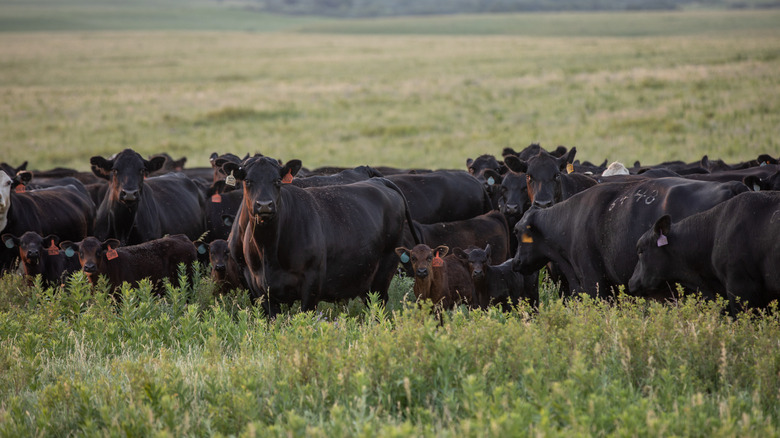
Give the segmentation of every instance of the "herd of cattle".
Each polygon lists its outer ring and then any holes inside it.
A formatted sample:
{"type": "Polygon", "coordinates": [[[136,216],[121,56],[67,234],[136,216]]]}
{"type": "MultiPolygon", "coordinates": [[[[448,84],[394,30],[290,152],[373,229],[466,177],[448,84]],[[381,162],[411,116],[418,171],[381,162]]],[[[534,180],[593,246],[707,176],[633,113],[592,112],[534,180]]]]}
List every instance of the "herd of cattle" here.
{"type": "Polygon", "coordinates": [[[726,296],[735,312],[740,306],[764,307],[780,296],[780,173],[777,160],[765,154],[752,161],[730,165],[704,157],[695,163],[669,162],[651,166],[596,165],[575,160],[576,148],[547,151],[535,143],[518,152],[507,147],[499,158],[487,154],[466,161],[466,170],[438,170],[359,167],[304,169],[300,160],[282,161],[264,156],[211,155],[211,167],[190,168],[164,154],[145,158],[128,148],[109,158],[91,157],[91,173],[62,168],[28,172],[26,162],[19,166],[0,164],[0,269],[4,272],[17,269],[30,277],[40,274],[46,284],[59,285],[68,274],[81,269],[94,283],[103,274],[112,286],[149,278],[155,283],[176,277],[179,264],[210,263],[213,277],[223,291],[244,287],[273,315],[285,304],[300,300],[302,309],[312,310],[320,300],[332,301],[365,296],[375,290],[385,300],[392,277],[400,271],[414,278],[414,294],[447,308],[462,303],[477,307],[512,304],[524,298],[535,304],[538,299],[539,270],[546,266],[564,295],[583,292],[595,296],[610,297],[620,285],[634,295],[670,296],[678,285],[707,297],[726,296]]]}

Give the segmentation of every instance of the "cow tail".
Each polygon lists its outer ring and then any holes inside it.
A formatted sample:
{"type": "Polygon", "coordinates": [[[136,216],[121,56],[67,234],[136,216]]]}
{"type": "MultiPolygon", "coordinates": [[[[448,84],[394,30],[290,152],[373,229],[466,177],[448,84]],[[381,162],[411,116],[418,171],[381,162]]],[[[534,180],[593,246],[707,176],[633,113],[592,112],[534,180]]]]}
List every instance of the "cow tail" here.
{"type": "Polygon", "coordinates": [[[422,243],[422,240],[419,236],[416,229],[413,224],[407,200],[404,194],[398,186],[390,180],[383,177],[374,177],[373,180],[377,180],[382,182],[385,186],[395,191],[400,195],[403,200],[404,204],[404,208],[406,220],[408,226],[414,241],[415,245],[422,243]]]}

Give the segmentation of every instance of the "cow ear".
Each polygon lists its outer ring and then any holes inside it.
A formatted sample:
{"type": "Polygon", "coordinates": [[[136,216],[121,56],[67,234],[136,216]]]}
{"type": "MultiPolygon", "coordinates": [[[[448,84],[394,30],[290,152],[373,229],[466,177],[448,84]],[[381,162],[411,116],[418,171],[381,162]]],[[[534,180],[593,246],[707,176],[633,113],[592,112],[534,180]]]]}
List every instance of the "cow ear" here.
{"type": "Polygon", "coordinates": [[[484,173],[485,181],[491,186],[496,185],[500,185],[502,181],[502,176],[497,172],[491,169],[487,169],[484,173]]]}
{"type": "Polygon", "coordinates": [[[79,249],[79,243],[67,240],[63,241],[59,244],[60,249],[64,250],[66,257],[72,257],[79,249]]]}
{"type": "Polygon", "coordinates": [[[225,181],[223,180],[219,180],[217,181],[212,183],[212,185],[207,189],[206,193],[206,197],[210,199],[212,195],[223,192],[224,191],[225,185],[225,181]]]}
{"type": "Polygon", "coordinates": [[[490,262],[491,258],[491,253],[492,249],[490,244],[488,243],[485,248],[485,252],[489,262],[490,262]]]}
{"type": "Polygon", "coordinates": [[[443,257],[448,253],[450,249],[448,246],[444,245],[439,245],[434,249],[434,253],[437,253],[439,257],[443,257]]]}
{"type": "Polygon", "coordinates": [[[779,160],[774,158],[767,154],[762,154],[757,157],[757,162],[760,164],[776,164],[780,163],[780,161],[779,160]]]}
{"type": "Polygon", "coordinates": [[[19,245],[19,239],[15,236],[9,233],[5,233],[0,236],[6,248],[12,249],[14,247],[19,245]]]}
{"type": "Polygon", "coordinates": [[[202,255],[208,253],[209,249],[209,244],[203,241],[199,240],[193,242],[194,246],[195,246],[198,253],[198,254],[202,255]]]}
{"type": "Polygon", "coordinates": [[[54,234],[50,234],[43,238],[44,246],[48,244],[52,244],[56,247],[59,246],[60,240],[60,238],[54,234]]]}
{"type": "Polygon", "coordinates": [[[396,253],[399,257],[401,262],[404,263],[408,263],[410,260],[410,254],[409,256],[410,251],[407,248],[403,247],[398,247],[394,249],[396,253]]]}
{"type": "Polygon", "coordinates": [[[115,249],[121,246],[121,243],[118,239],[112,238],[105,240],[101,245],[102,250],[106,250],[109,246],[113,249],[115,249]]]}
{"type": "Polygon", "coordinates": [[[566,170],[567,165],[573,163],[577,151],[576,147],[572,147],[568,152],[561,156],[557,159],[559,168],[562,172],[565,168],[566,170]]]}
{"type": "Polygon", "coordinates": [[[166,160],[164,156],[156,156],[148,160],[144,160],[144,165],[147,173],[152,173],[162,168],[166,160]]]}
{"type": "Polygon", "coordinates": [[[91,169],[93,173],[97,176],[104,179],[110,179],[111,171],[113,167],[113,160],[108,160],[100,156],[94,156],[90,158],[91,169]]]}
{"type": "Polygon", "coordinates": [[[292,159],[287,162],[282,167],[280,171],[280,177],[284,177],[289,174],[294,177],[300,170],[302,166],[302,162],[297,159],[292,159]]]}
{"type": "Polygon", "coordinates": [[[464,250],[459,247],[455,247],[453,250],[453,254],[460,259],[464,261],[468,261],[468,255],[464,250]]]}
{"type": "Polygon", "coordinates": [[[469,173],[473,175],[474,173],[474,171],[472,167],[471,167],[474,161],[473,159],[469,158],[467,158],[466,162],[467,168],[469,173]]]}
{"type": "Polygon", "coordinates": [[[524,161],[513,155],[508,156],[504,157],[504,162],[507,167],[511,170],[517,173],[521,173],[527,172],[527,162],[524,161]]]}
{"type": "Polygon", "coordinates": [[[22,171],[18,171],[15,177],[19,182],[25,185],[26,185],[32,180],[33,176],[32,172],[25,170],[20,170],[22,171]]]}
{"type": "Polygon", "coordinates": [[[233,175],[236,179],[240,180],[244,180],[246,176],[246,172],[244,168],[243,168],[237,163],[229,162],[225,162],[222,166],[222,171],[227,175],[233,175]]]}
{"type": "Polygon", "coordinates": [[[513,148],[509,147],[504,147],[501,154],[504,158],[511,155],[511,156],[515,156],[518,154],[517,153],[513,148]]]}
{"type": "Polygon", "coordinates": [[[757,192],[763,190],[769,190],[770,188],[768,184],[759,177],[755,175],[750,175],[743,178],[743,183],[751,190],[757,192]]]}
{"type": "Polygon", "coordinates": [[[209,160],[212,165],[212,167],[214,167],[216,158],[218,158],[219,155],[215,152],[212,152],[212,153],[209,158],[209,160]]]}
{"type": "Polygon", "coordinates": [[[658,236],[663,235],[668,236],[671,225],[671,217],[667,214],[658,219],[654,225],[653,229],[655,234],[658,236]]]}

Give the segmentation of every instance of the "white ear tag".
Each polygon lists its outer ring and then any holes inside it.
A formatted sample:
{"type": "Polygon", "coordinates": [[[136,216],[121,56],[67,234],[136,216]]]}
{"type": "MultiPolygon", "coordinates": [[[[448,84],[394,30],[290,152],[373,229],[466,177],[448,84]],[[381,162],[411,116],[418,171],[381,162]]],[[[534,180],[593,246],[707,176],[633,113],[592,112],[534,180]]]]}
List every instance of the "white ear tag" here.
{"type": "Polygon", "coordinates": [[[235,187],[236,183],[236,179],[233,174],[233,171],[231,171],[230,175],[227,176],[225,180],[225,184],[231,186],[231,187],[235,187]]]}

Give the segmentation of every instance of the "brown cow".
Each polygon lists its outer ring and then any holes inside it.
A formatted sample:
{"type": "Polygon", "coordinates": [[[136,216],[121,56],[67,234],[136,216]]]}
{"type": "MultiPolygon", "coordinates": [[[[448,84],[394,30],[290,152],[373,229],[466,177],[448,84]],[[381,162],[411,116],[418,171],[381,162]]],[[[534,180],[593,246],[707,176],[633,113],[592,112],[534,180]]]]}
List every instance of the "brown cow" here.
{"type": "Polygon", "coordinates": [[[433,249],[424,244],[419,244],[410,249],[401,246],[395,250],[403,262],[408,258],[412,265],[415,279],[413,291],[418,300],[430,299],[434,305],[441,305],[444,309],[449,309],[462,302],[468,303],[473,302],[474,289],[470,274],[466,265],[457,257],[453,255],[447,255],[449,247],[441,245],[433,249]]]}
{"type": "Polygon", "coordinates": [[[231,257],[229,247],[227,241],[223,239],[215,239],[209,243],[201,242],[195,242],[196,246],[200,252],[202,247],[209,252],[209,260],[211,267],[211,276],[218,288],[218,292],[222,294],[238,288],[247,288],[244,279],[243,274],[237,262],[231,257]]]}
{"type": "Polygon", "coordinates": [[[183,263],[189,267],[197,258],[197,251],[191,240],[186,235],[178,234],[130,246],[120,247],[118,239],[108,239],[102,242],[94,237],[88,237],[80,242],[64,241],[59,245],[67,254],[72,251],[77,252],[82,269],[92,283],[96,285],[99,275],[105,275],[108,279],[111,286],[115,288],[126,282],[136,285],[144,278],[149,278],[155,285],[155,290],[160,291],[161,280],[167,278],[174,283],[178,275],[178,264],[183,263]]]}

